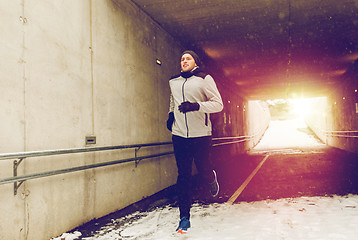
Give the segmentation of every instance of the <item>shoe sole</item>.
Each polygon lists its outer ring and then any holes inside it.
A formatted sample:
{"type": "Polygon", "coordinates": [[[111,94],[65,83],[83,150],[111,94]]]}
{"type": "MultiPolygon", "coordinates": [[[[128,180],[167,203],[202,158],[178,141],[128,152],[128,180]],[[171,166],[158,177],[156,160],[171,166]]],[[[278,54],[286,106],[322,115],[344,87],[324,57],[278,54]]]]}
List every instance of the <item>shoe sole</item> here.
{"type": "Polygon", "coordinates": [[[181,234],[185,234],[189,231],[186,230],[180,229],[176,232],[181,234]]]}

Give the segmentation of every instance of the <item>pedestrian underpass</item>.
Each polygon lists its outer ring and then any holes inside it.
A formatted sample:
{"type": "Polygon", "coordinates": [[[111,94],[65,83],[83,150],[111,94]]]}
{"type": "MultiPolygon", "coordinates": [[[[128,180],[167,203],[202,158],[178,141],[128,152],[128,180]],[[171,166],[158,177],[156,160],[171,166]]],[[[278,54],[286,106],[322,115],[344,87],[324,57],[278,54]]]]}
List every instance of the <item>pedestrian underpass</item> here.
{"type": "MultiPolygon", "coordinates": [[[[187,2],[124,0],[88,1],[56,1],[39,2],[19,0],[15,1],[1,1],[0,7],[3,36],[0,48],[4,61],[0,64],[1,86],[0,107],[3,111],[0,120],[1,131],[0,146],[0,239],[49,239],[89,222],[130,206],[173,186],[176,180],[176,168],[170,143],[170,135],[165,126],[168,110],[169,98],[168,79],[178,72],[178,57],[185,48],[193,49],[202,55],[208,70],[214,77],[224,101],[224,111],[211,116],[214,124],[213,135],[216,140],[213,154],[220,164],[224,183],[221,197],[214,201],[226,202],[245,181],[267,155],[265,150],[246,155],[261,139],[274,115],[269,100],[311,99],[310,106],[313,110],[306,118],[308,126],[324,144],[351,153],[357,153],[357,77],[356,5],[349,0],[341,0],[339,6],[334,2],[310,1],[257,1],[243,2],[232,0],[216,2],[190,1],[191,10],[187,11],[187,2]],[[231,168],[227,164],[238,171],[229,175],[231,168]],[[231,177],[226,184],[225,176],[231,177]]],[[[305,155],[286,155],[276,149],[269,149],[270,154],[234,202],[241,202],[240,198],[255,200],[280,197],[299,192],[309,193],[328,185],[334,188],[350,189],[349,185],[337,186],[328,178],[333,160],[327,161],[317,173],[327,184],[320,185],[308,174],[303,175],[314,182],[301,187],[296,167],[288,170],[296,186],[284,185],[285,175],[280,175],[280,163],[290,164],[290,160],[305,158],[308,166],[312,155],[319,158],[331,153],[329,146],[327,152],[315,149],[305,155]],[[271,191],[255,181],[263,182],[272,174],[277,177],[278,190],[271,191]],[[271,163],[275,170],[266,175],[271,163]]],[[[350,164],[336,168],[335,176],[339,177],[350,164]]],[[[284,134],[274,140],[285,139],[285,145],[290,142],[284,134]]]]}

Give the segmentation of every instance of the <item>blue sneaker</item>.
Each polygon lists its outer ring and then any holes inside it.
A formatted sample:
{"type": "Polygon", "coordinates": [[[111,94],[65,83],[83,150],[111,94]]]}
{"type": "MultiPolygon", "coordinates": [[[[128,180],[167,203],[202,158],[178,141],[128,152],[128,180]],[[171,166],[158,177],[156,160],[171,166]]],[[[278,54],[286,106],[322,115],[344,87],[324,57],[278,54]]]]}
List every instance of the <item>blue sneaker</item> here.
{"type": "Polygon", "coordinates": [[[216,173],[214,169],[213,171],[214,177],[214,181],[211,183],[209,183],[210,188],[210,192],[212,196],[212,197],[216,197],[218,195],[219,191],[219,185],[217,179],[216,173]]]}
{"type": "Polygon", "coordinates": [[[179,223],[179,225],[177,229],[176,230],[177,233],[181,233],[182,234],[187,233],[187,232],[191,225],[190,226],[190,222],[188,218],[186,217],[182,217],[179,223]]]}

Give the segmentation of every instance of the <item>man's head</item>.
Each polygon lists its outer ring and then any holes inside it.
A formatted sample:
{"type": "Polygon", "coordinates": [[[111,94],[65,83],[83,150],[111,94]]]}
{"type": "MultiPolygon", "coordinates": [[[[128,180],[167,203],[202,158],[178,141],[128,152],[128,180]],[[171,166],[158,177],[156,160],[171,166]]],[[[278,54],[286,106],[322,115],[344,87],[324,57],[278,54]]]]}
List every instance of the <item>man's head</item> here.
{"type": "Polygon", "coordinates": [[[184,72],[188,72],[190,71],[197,66],[199,66],[201,63],[200,59],[196,53],[190,50],[187,50],[183,52],[181,58],[181,70],[184,72]]]}

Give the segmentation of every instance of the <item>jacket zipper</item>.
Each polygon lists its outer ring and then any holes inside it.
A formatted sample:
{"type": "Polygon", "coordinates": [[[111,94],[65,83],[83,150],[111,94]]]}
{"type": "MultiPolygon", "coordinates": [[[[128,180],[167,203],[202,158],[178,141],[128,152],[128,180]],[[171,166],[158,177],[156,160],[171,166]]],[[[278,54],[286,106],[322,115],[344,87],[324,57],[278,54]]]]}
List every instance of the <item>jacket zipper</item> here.
{"type": "MultiPolygon", "coordinates": [[[[185,78],[185,80],[182,86],[182,92],[183,98],[183,102],[185,102],[185,101],[184,86],[187,81],[187,78],[185,78]]],[[[186,113],[184,113],[185,115],[185,120],[187,131],[187,137],[189,137],[189,130],[187,121],[187,117],[186,113]]]]}

